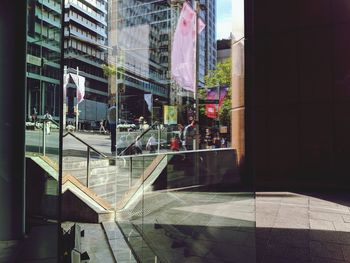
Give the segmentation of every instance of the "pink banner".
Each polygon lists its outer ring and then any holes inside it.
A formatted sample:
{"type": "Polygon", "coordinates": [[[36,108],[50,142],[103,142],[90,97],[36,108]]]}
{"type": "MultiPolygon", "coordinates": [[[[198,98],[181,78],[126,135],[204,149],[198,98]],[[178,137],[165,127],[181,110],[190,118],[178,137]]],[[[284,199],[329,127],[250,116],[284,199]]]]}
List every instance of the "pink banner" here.
{"type": "MultiPolygon", "coordinates": [[[[196,15],[195,11],[191,8],[189,4],[185,2],[183,5],[175,32],[174,39],[172,47],[171,62],[171,72],[172,76],[176,83],[185,89],[194,92],[195,88],[195,62],[196,46],[195,48],[196,40],[196,15]]],[[[198,22],[199,34],[203,29],[205,25],[199,18],[198,22]]]]}

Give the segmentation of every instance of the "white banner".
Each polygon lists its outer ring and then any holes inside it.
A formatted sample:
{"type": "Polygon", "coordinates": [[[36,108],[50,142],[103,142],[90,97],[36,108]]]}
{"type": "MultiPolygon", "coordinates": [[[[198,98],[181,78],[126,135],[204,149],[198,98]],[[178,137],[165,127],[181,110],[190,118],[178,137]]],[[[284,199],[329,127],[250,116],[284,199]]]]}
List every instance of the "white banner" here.
{"type": "Polygon", "coordinates": [[[152,106],[153,103],[152,96],[153,98],[152,94],[144,94],[144,99],[146,102],[148,106],[148,110],[152,113],[152,108],[153,104],[152,106]]]}
{"type": "Polygon", "coordinates": [[[72,78],[77,87],[77,104],[78,104],[82,101],[83,101],[85,94],[85,77],[70,73],[70,75],[72,78]]]}

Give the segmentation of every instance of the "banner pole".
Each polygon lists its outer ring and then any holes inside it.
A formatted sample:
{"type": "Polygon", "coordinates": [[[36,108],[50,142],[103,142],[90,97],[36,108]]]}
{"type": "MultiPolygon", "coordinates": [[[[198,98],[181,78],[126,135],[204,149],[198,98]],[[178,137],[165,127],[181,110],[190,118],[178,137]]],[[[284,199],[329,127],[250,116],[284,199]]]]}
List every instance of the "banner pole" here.
{"type": "Polygon", "coordinates": [[[76,89],[76,131],[78,131],[78,127],[79,129],[78,124],[79,113],[78,104],[78,97],[79,82],[79,67],[77,67],[76,70],[77,81],[78,83],[77,82],[78,85],[75,86],[77,86],[76,89]]]}

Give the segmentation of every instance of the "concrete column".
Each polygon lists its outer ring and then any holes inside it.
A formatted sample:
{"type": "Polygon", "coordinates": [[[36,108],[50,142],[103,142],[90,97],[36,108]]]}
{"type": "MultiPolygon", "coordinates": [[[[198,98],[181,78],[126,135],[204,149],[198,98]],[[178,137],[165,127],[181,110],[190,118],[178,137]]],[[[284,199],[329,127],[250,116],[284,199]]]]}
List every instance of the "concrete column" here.
{"type": "Polygon", "coordinates": [[[232,60],[232,78],[231,82],[232,86],[232,97],[231,126],[231,139],[232,147],[237,150],[237,156],[240,167],[244,161],[245,153],[245,112],[244,83],[244,59],[245,61],[244,52],[244,38],[245,34],[244,23],[244,0],[232,0],[233,33],[231,50],[232,60]]]}
{"type": "Polygon", "coordinates": [[[244,47],[242,43],[235,43],[232,47],[232,66],[233,70],[232,79],[232,102],[231,121],[232,119],[231,137],[232,147],[237,150],[237,156],[239,165],[244,161],[245,151],[245,115],[244,92],[244,47]]]}
{"type": "Polygon", "coordinates": [[[26,1],[3,0],[1,4],[0,13],[0,55],[0,161],[0,241],[9,240],[16,240],[22,238],[24,233],[24,210],[25,152],[25,85],[26,67],[25,63],[26,49],[26,10],[27,6],[26,1]]]}

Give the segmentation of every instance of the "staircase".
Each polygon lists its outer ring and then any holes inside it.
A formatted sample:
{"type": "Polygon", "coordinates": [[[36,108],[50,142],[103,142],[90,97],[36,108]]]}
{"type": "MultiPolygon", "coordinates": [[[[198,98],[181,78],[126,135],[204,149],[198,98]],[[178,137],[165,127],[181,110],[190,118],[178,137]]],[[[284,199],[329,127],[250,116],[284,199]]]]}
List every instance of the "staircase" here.
{"type": "MultiPolygon", "coordinates": [[[[134,156],[130,157],[125,157],[117,159],[114,165],[111,165],[109,159],[96,159],[90,160],[90,164],[89,189],[95,193],[95,194],[109,203],[113,208],[119,200],[120,201],[133,185],[144,173],[146,169],[157,156],[134,156]]],[[[78,180],[85,186],[87,181],[86,177],[87,171],[87,163],[86,158],[70,156],[63,157],[63,174],[72,176],[78,180]]]]}

